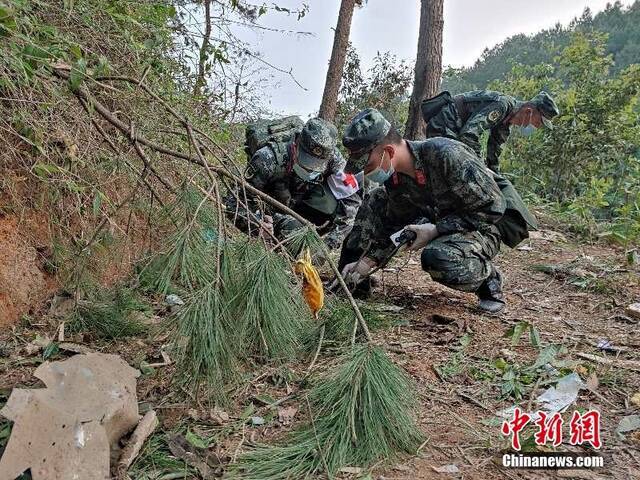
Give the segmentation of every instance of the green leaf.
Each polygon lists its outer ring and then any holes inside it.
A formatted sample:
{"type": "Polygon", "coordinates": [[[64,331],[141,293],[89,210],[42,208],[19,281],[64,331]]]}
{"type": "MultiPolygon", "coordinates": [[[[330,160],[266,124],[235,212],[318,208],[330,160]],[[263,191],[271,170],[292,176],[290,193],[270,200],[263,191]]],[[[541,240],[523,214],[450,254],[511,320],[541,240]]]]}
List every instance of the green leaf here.
{"type": "Polygon", "coordinates": [[[508,365],[508,361],[507,363],[503,358],[498,358],[500,359],[495,360],[493,364],[495,368],[496,368],[502,372],[503,372],[507,369],[508,365]]]}
{"type": "Polygon", "coordinates": [[[76,60],[80,60],[82,57],[82,52],[81,47],[77,44],[72,44],[69,48],[70,53],[74,56],[76,60]]]}
{"type": "Polygon", "coordinates": [[[97,216],[100,212],[103,199],[104,195],[101,191],[97,191],[93,201],[93,212],[94,216],[97,216]]]}
{"type": "Polygon", "coordinates": [[[466,333],[461,337],[460,342],[460,343],[463,348],[468,346],[471,342],[474,336],[468,333],[466,333]]]}
{"type": "Polygon", "coordinates": [[[14,14],[13,10],[6,6],[0,4],[0,36],[5,36],[11,34],[16,28],[15,14],[14,14]]]}
{"type": "Polygon", "coordinates": [[[155,373],[155,369],[149,365],[149,363],[145,361],[141,361],[140,364],[139,368],[142,374],[146,376],[150,376],[154,374],[155,373]]]}
{"type": "Polygon", "coordinates": [[[61,172],[63,170],[55,164],[39,163],[41,162],[35,164],[32,168],[32,172],[38,177],[45,178],[57,173],[61,172]]]}
{"type": "Polygon", "coordinates": [[[59,347],[57,343],[55,342],[50,342],[45,348],[42,356],[45,361],[59,353],[59,347]]]}
{"type": "Polygon", "coordinates": [[[529,370],[535,370],[542,367],[548,363],[552,363],[556,356],[559,352],[559,346],[551,344],[541,350],[536,360],[529,370]]]}
{"type": "Polygon", "coordinates": [[[529,327],[529,333],[531,345],[537,348],[540,348],[541,344],[541,342],[539,332],[537,328],[532,324],[530,324],[529,327]]]}
{"type": "Polygon", "coordinates": [[[80,58],[72,67],[70,74],[69,79],[70,88],[74,91],[78,89],[84,78],[86,73],[86,62],[84,58],[80,58]]]}
{"type": "Polygon", "coordinates": [[[209,447],[209,441],[188,430],[185,436],[186,441],[196,448],[205,449],[209,447]]]}
{"type": "Polygon", "coordinates": [[[525,321],[521,321],[507,330],[505,333],[504,337],[511,338],[511,344],[515,346],[519,341],[525,330],[529,327],[529,323],[525,321]]]}

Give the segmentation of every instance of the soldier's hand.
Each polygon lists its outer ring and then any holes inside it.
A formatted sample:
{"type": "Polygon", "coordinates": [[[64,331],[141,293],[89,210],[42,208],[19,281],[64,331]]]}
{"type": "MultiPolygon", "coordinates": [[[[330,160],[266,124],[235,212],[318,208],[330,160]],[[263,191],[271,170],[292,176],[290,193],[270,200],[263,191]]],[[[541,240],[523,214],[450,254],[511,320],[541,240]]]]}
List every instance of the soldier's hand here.
{"type": "Polygon", "coordinates": [[[407,248],[408,251],[418,250],[424,247],[431,241],[438,236],[437,228],[434,224],[430,223],[424,223],[426,224],[412,225],[407,225],[404,229],[415,232],[417,236],[416,238],[407,248]]]}
{"type": "MultiPolygon", "coordinates": [[[[348,287],[355,287],[375,268],[376,262],[372,259],[368,257],[364,257],[358,261],[350,263],[344,266],[341,274],[345,281],[348,287]]],[[[339,283],[337,278],[330,287],[330,289],[336,288],[339,283]]]]}

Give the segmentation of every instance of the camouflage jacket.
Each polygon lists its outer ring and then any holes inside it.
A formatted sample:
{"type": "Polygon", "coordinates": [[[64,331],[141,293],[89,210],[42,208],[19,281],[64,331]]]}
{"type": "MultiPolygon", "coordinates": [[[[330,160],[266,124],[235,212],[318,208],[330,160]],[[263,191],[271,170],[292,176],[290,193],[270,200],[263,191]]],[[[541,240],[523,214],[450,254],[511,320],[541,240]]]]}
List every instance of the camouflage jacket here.
{"type": "MultiPolygon", "coordinates": [[[[286,205],[309,220],[315,223],[314,218],[309,218],[309,212],[314,208],[309,206],[310,185],[300,180],[292,170],[291,153],[291,143],[273,143],[256,151],[249,161],[245,173],[245,178],[251,185],[269,195],[273,198],[286,205]]],[[[351,230],[358,209],[361,203],[360,193],[356,192],[348,196],[338,199],[328,199],[338,204],[332,217],[327,235],[334,245],[338,245],[351,230]]],[[[327,186],[329,177],[342,174],[346,163],[340,152],[336,149],[334,158],[328,164],[322,182],[325,192],[331,195],[331,191],[327,186]]],[[[247,228],[239,218],[247,216],[236,208],[237,225],[241,228],[247,228]]],[[[250,200],[251,206],[255,205],[254,201],[250,200]]]]}
{"type": "Polygon", "coordinates": [[[480,138],[484,131],[490,131],[487,146],[487,165],[496,172],[502,150],[502,146],[507,140],[510,132],[508,123],[505,121],[517,105],[517,100],[513,97],[492,91],[484,90],[468,92],[455,96],[454,101],[462,124],[459,135],[459,140],[470,146],[480,157],[481,153],[480,138]]]}
{"type": "Polygon", "coordinates": [[[507,205],[506,201],[494,179],[494,175],[482,162],[469,147],[455,140],[441,137],[437,137],[423,141],[406,141],[413,155],[416,171],[415,179],[402,173],[396,173],[384,184],[387,194],[388,200],[381,213],[384,217],[380,223],[383,227],[375,233],[367,255],[379,261],[388,256],[394,246],[389,238],[391,234],[423,217],[435,224],[440,235],[444,235],[462,232],[476,231],[495,234],[497,230],[494,224],[503,216],[507,205]]]}

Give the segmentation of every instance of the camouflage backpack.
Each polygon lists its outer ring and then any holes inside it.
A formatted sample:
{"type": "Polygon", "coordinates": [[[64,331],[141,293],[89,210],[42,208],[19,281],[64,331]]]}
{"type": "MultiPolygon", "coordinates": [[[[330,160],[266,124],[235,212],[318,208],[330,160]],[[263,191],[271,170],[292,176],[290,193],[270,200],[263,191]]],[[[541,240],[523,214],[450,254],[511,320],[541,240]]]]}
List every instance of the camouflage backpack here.
{"type": "Polygon", "coordinates": [[[256,151],[270,144],[287,143],[295,138],[296,135],[301,132],[305,123],[297,116],[289,116],[280,119],[270,120],[260,120],[256,122],[248,124],[245,131],[245,151],[250,158],[256,151]]]}

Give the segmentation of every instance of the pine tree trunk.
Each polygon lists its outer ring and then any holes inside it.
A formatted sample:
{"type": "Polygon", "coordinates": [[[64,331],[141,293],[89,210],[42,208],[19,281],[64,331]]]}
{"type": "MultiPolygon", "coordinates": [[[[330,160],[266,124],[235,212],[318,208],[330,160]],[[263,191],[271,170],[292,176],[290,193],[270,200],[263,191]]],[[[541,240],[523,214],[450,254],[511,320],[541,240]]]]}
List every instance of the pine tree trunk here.
{"type": "Polygon", "coordinates": [[[418,45],[416,61],[414,86],[409,107],[409,112],[405,130],[405,138],[412,139],[420,139],[424,138],[425,123],[421,115],[420,106],[422,100],[434,96],[440,88],[442,72],[442,38],[444,22],[443,15],[443,0],[421,0],[421,10],[418,45]]]}
{"type": "Polygon", "coordinates": [[[318,116],[329,121],[334,121],[336,112],[338,95],[341,82],[349,39],[352,18],[355,5],[362,3],[357,0],[342,0],[335,32],[332,52],[327,73],[324,91],[318,116]]]}
{"type": "Polygon", "coordinates": [[[205,31],[199,53],[198,73],[194,88],[194,95],[199,95],[206,83],[205,70],[206,63],[208,56],[212,27],[211,22],[211,0],[204,0],[205,14],[205,31]]]}

